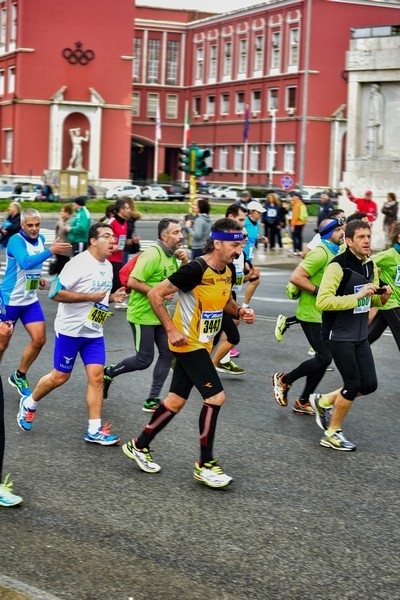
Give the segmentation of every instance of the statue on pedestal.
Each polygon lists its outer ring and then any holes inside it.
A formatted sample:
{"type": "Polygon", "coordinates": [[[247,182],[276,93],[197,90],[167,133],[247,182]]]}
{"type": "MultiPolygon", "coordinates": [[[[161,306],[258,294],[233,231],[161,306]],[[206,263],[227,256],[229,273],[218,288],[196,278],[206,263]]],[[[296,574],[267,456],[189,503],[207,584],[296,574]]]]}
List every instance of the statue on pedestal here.
{"type": "Polygon", "coordinates": [[[72,152],[70,160],[68,165],[68,169],[82,170],[82,142],[89,142],[89,132],[87,129],[85,138],[81,134],[81,128],[72,128],[69,130],[70,134],[72,143],[72,152]]]}
{"type": "Polygon", "coordinates": [[[370,87],[370,93],[368,107],[367,123],[366,150],[365,158],[374,158],[378,157],[383,147],[383,97],[381,93],[379,84],[372,84],[370,87]]]}

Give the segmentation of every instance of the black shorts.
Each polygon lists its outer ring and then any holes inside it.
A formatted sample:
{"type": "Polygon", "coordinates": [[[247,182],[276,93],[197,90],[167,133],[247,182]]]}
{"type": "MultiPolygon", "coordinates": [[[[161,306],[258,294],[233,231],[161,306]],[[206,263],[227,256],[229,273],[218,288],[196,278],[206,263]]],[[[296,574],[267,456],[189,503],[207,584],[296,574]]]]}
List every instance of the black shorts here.
{"type": "Polygon", "coordinates": [[[182,353],[173,351],[176,361],[169,391],[187,400],[194,385],[205,400],[223,391],[223,387],[217,372],[212,362],[210,355],[206,349],[201,349],[190,352],[182,353]]]}

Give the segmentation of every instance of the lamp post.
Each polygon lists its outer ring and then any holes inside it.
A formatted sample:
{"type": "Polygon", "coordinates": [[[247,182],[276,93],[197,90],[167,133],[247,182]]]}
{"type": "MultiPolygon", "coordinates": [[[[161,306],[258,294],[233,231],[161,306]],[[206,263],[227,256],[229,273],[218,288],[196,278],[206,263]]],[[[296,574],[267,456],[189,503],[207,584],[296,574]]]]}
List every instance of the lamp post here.
{"type": "Polygon", "coordinates": [[[270,185],[272,188],[273,182],[274,158],[275,152],[276,128],[276,115],[277,109],[272,107],[269,111],[271,118],[271,135],[270,150],[270,154],[268,168],[268,175],[269,187],[270,185]]]}

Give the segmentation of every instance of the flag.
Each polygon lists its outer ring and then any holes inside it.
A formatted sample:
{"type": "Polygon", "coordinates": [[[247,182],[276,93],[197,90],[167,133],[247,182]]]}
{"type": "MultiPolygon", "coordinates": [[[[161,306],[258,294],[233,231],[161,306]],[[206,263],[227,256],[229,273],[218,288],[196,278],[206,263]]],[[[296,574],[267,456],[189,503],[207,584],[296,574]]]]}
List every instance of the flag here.
{"type": "Polygon", "coordinates": [[[161,122],[160,111],[160,107],[159,102],[157,106],[156,121],[156,141],[161,140],[162,135],[161,132],[161,122]]]}
{"type": "Polygon", "coordinates": [[[246,106],[245,113],[245,117],[243,133],[243,142],[244,144],[247,143],[248,139],[249,125],[249,108],[250,107],[246,106]]]}
{"type": "Polygon", "coordinates": [[[185,113],[184,134],[184,146],[188,148],[190,141],[190,120],[189,107],[189,103],[190,102],[186,101],[185,109],[185,113]]]}

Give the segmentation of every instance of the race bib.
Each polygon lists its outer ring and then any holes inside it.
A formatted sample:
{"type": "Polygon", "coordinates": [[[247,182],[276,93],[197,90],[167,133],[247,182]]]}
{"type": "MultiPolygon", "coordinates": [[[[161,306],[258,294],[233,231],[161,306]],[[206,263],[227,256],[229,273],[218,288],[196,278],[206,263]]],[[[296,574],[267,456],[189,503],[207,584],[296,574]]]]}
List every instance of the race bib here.
{"type": "Polygon", "coordinates": [[[119,249],[122,250],[124,249],[126,241],[127,236],[125,235],[120,235],[118,239],[118,244],[117,244],[119,249]]]}
{"type": "Polygon", "coordinates": [[[270,218],[275,218],[277,215],[277,209],[275,208],[268,208],[267,211],[267,217],[270,218]]]}
{"type": "Polygon", "coordinates": [[[220,330],[222,322],[222,318],[223,310],[219,311],[203,311],[201,315],[200,326],[200,330],[199,341],[206,343],[212,340],[220,330]]]}
{"type": "Polygon", "coordinates": [[[244,281],[244,277],[245,277],[244,273],[240,273],[236,272],[236,282],[232,289],[236,291],[240,291],[243,285],[244,281]]]}
{"type": "Polygon", "coordinates": [[[400,286],[400,265],[397,266],[395,281],[395,285],[397,286],[400,286]]]}
{"type": "Polygon", "coordinates": [[[102,331],[104,323],[108,315],[108,306],[100,303],[95,303],[91,309],[87,318],[86,322],[86,326],[96,331],[102,331]]]}
{"type": "Polygon", "coordinates": [[[40,274],[26,274],[25,280],[26,278],[25,290],[29,292],[31,291],[35,291],[39,289],[40,278],[40,274]]]}
{"type": "MultiPolygon", "coordinates": [[[[369,312],[371,305],[371,296],[367,296],[363,298],[358,300],[358,306],[353,309],[353,313],[356,314],[365,313],[369,312]]],[[[354,292],[355,294],[363,287],[365,286],[361,285],[356,285],[358,286],[354,286],[354,292]]]]}

